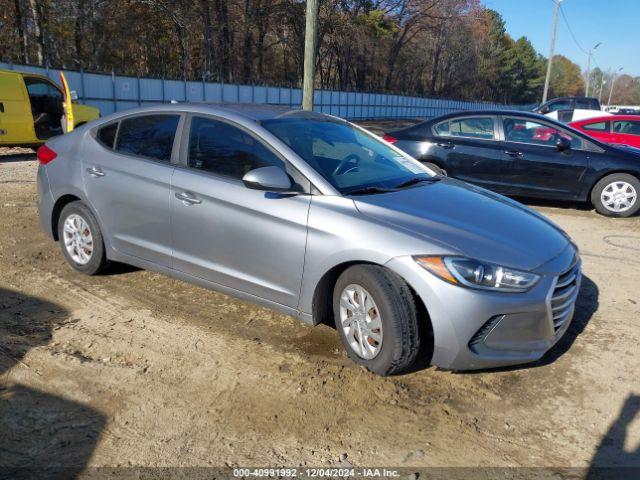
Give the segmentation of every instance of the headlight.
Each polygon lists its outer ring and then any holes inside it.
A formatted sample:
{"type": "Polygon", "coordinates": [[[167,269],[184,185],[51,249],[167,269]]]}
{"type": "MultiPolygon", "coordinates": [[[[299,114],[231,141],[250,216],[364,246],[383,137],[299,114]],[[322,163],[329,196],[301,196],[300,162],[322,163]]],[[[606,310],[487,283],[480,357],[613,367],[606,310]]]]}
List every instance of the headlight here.
{"type": "Polygon", "coordinates": [[[422,257],[414,257],[415,261],[425,269],[447,282],[472,288],[506,292],[523,292],[528,290],[536,284],[540,277],[535,274],[461,257],[449,257],[426,256],[422,257]]]}

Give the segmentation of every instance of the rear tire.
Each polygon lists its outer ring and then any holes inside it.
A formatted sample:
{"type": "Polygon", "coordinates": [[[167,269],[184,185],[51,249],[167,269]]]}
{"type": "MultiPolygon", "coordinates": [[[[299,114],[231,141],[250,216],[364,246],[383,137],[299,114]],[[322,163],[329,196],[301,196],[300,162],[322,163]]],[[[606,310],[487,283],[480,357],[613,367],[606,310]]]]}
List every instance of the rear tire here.
{"type": "Polygon", "coordinates": [[[61,212],[58,223],[58,237],[61,248],[66,260],[75,270],[88,275],[95,275],[105,268],[107,264],[105,249],[102,235],[96,219],[88,207],[80,201],[75,201],[66,205],[61,212]]]}
{"type": "Polygon", "coordinates": [[[443,176],[447,176],[447,171],[435,164],[430,162],[423,162],[423,166],[424,165],[434,171],[439,175],[443,176]]]}
{"type": "Polygon", "coordinates": [[[347,269],[338,279],[334,288],[333,305],[336,328],[349,357],[355,362],[366,367],[371,372],[384,376],[400,373],[410,368],[415,362],[419,349],[421,339],[416,305],[411,290],[401,277],[385,268],[373,265],[357,265],[347,269]]]}
{"type": "Polygon", "coordinates": [[[640,180],[636,177],[632,175],[624,173],[615,173],[607,176],[601,179],[594,187],[591,194],[591,201],[597,212],[605,216],[616,217],[629,217],[637,213],[640,208],[640,180]]]}

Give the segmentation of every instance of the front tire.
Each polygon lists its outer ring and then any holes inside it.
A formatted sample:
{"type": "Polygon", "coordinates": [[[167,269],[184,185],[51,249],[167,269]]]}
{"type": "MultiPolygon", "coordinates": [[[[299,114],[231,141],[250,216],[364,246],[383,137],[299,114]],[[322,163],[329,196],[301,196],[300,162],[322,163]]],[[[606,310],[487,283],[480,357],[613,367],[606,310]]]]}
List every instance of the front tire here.
{"type": "Polygon", "coordinates": [[[63,209],[58,222],[58,237],[61,248],[66,260],[75,270],[88,275],[94,275],[103,270],[107,263],[103,238],[96,219],[87,206],[80,201],[68,203],[63,209]]]}
{"type": "Polygon", "coordinates": [[[591,198],[592,203],[597,211],[602,215],[614,217],[629,217],[637,213],[640,208],[640,201],[638,197],[640,194],[640,180],[636,177],[632,175],[624,173],[616,173],[602,178],[594,187],[592,191],[591,198]]]}
{"type": "Polygon", "coordinates": [[[415,362],[420,346],[420,333],[416,305],[411,291],[408,286],[398,275],[383,267],[372,265],[357,265],[346,269],[338,279],[334,288],[333,305],[336,328],[349,357],[372,372],[384,376],[400,373],[410,368],[415,362]]]}

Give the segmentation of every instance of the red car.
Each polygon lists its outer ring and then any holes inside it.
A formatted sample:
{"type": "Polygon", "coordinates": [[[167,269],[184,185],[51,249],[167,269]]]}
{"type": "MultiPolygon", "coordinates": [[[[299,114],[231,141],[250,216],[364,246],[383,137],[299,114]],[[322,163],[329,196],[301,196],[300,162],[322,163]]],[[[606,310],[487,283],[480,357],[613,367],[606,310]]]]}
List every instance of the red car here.
{"type": "Polygon", "coordinates": [[[636,115],[616,115],[612,116],[600,117],[591,118],[569,123],[569,125],[593,137],[606,143],[615,144],[622,144],[640,148],[640,117],[636,115]]]}

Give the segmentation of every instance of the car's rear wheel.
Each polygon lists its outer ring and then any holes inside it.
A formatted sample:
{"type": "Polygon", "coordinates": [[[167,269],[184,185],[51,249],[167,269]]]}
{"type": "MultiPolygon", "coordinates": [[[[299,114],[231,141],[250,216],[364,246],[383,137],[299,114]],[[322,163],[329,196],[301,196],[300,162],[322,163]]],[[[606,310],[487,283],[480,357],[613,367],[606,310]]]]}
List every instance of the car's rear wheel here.
{"type": "Polygon", "coordinates": [[[58,236],[62,251],[69,264],[75,269],[88,275],[93,275],[100,272],[107,264],[103,238],[98,223],[89,208],[80,201],[70,203],[63,208],[58,221],[58,236]]]}
{"type": "Polygon", "coordinates": [[[357,265],[346,269],[337,280],[334,290],[333,303],[335,323],[341,339],[351,359],[375,373],[382,375],[396,374],[408,369],[415,362],[420,344],[417,310],[411,290],[401,278],[389,270],[375,265],[357,265]]]}
{"type": "Polygon", "coordinates": [[[596,210],[603,215],[615,217],[628,217],[637,213],[640,208],[640,201],[638,197],[640,194],[640,180],[633,175],[622,173],[617,173],[605,177],[596,184],[592,191],[591,200],[596,210]]]}

